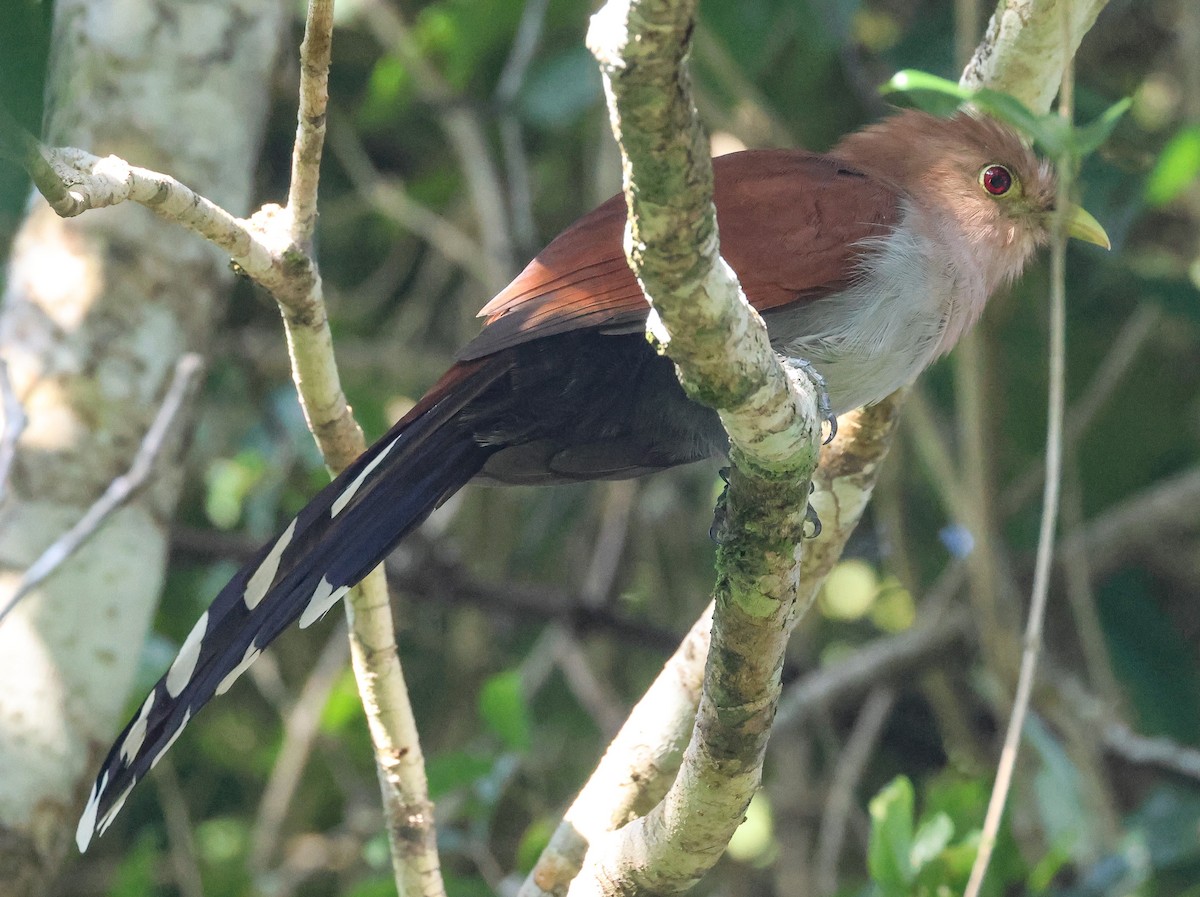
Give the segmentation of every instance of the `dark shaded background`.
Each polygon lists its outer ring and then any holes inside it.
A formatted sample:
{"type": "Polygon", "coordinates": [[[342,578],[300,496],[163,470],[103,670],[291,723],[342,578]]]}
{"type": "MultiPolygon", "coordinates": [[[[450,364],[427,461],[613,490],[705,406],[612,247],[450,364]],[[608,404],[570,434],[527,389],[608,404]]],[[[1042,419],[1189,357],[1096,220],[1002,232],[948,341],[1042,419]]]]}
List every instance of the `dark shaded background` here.
{"type": "MultiPolygon", "coordinates": [[[[1133,326],[1148,333],[1069,451],[1063,534],[1087,540],[1082,559],[1116,689],[1082,656],[1078,618],[1056,580],[1043,678],[991,893],[1200,895],[1200,783],[1137,761],[1102,739],[1102,720],[1117,720],[1178,750],[1200,748],[1200,514],[1129,516],[1101,541],[1099,524],[1200,467],[1200,189],[1200,14],[1185,0],[1114,0],[1084,43],[1078,62],[1077,113],[1085,121],[1125,95],[1135,102],[1107,145],[1082,166],[1082,199],[1114,238],[1112,254],[1074,247],[1069,262],[1069,398],[1077,403],[1133,326]],[[1079,757],[1067,720],[1092,726],[1099,762],[1079,757]],[[1102,715],[1085,715],[1092,694],[1102,715]]],[[[393,559],[401,649],[429,762],[451,894],[491,894],[529,864],[616,725],[704,604],[711,581],[710,512],[719,482],[709,466],[633,483],[522,491],[471,489],[453,501],[393,559]]],[[[335,41],[330,144],[324,169],[319,251],[347,393],[370,436],[377,436],[429,385],[471,334],[496,272],[513,273],[556,232],[620,186],[595,70],[582,42],[590,6],[556,0],[527,9],[520,0],[452,0],[396,6],[449,90],[435,100],[392,51],[362,1],[345,3],[335,41]],[[489,264],[463,171],[474,165],[497,170],[513,251],[489,264]],[[476,264],[455,262],[388,207],[400,192],[464,233],[476,264]],[[543,24],[514,91],[499,89],[523,13],[543,24]],[[485,129],[486,155],[462,156],[443,125],[463,110],[485,129]]],[[[334,615],[323,625],[288,635],[177,744],[155,787],[139,789],[118,821],[63,884],[64,894],[180,894],[180,860],[201,876],[205,894],[386,895],[392,888],[367,737],[334,615]],[[296,708],[321,714],[281,823],[262,804],[264,783],[294,766],[296,708]],[[194,826],[192,847],[167,822],[184,812],[194,826]]],[[[979,825],[998,741],[997,679],[966,640],[878,681],[896,700],[864,766],[847,782],[837,763],[859,720],[859,691],[776,740],[766,800],[756,803],[731,855],[700,888],[711,894],[857,893],[866,886],[867,801],[900,772],[914,779],[920,817],[946,812],[954,833],[925,876],[961,887],[963,845],[979,825]],[[820,859],[822,839],[839,824],[847,833],[836,862],[820,859]],[[854,809],[831,819],[829,788],[850,788],[854,809]]],[[[887,110],[876,88],[901,67],[956,77],[953,6],[932,0],[712,0],[702,5],[693,63],[702,112],[719,145],[796,145],[819,149],[887,110]]],[[[214,355],[157,633],[144,650],[144,686],[149,686],[240,557],[289,518],[325,478],[297,408],[274,304],[244,283],[232,298],[214,355]]],[[[856,647],[949,611],[923,598],[962,544],[945,504],[945,478],[921,444],[957,445],[952,363],[942,362],[922,380],[931,420],[905,427],[876,503],[822,601],[800,626],[787,674],[792,681],[853,655],[856,647]]],[[[1026,594],[1038,522],[1038,491],[1027,486],[1044,444],[1047,274],[1043,263],[990,307],[983,329],[987,370],[985,435],[1007,580],[1026,594]]],[[[0,2],[0,80],[9,109],[36,129],[47,46],[49,3],[0,2]]],[[[258,183],[262,202],[283,199],[294,127],[295,62],[282,64],[258,183]]],[[[20,170],[0,163],[0,247],[10,240],[28,190],[20,170]]]]}

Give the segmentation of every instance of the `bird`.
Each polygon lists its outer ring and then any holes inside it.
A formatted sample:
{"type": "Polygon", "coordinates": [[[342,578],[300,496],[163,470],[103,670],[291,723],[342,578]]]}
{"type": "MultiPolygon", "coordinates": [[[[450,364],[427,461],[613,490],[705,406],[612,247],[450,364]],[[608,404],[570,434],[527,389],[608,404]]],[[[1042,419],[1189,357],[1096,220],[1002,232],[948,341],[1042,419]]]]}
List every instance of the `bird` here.
{"type": "MultiPolygon", "coordinates": [[[[208,700],[225,692],[277,636],[296,620],[303,629],[320,618],[438,506],[470,481],[531,485],[632,477],[724,454],[729,446],[716,412],[687,398],[670,361],[646,339],[649,305],[624,256],[625,202],[619,193],[563,231],[481,310],[483,328],[414,407],[316,496],[224,586],[183,642],[177,656],[115,741],[95,780],[76,832],[80,852],[112,823],[134,785],[146,776],[208,700]]],[[[808,364],[824,379],[834,414],[880,401],[951,349],[979,317],[988,299],[1019,274],[1062,216],[1068,235],[1109,248],[1104,228],[1079,205],[1056,210],[1056,174],[1015,131],[984,114],[963,110],[948,118],[904,109],[845,137],[827,155],[792,149],[747,150],[713,159],[715,204],[722,255],[738,276],[745,295],[762,316],[775,351],[808,364]]]]}

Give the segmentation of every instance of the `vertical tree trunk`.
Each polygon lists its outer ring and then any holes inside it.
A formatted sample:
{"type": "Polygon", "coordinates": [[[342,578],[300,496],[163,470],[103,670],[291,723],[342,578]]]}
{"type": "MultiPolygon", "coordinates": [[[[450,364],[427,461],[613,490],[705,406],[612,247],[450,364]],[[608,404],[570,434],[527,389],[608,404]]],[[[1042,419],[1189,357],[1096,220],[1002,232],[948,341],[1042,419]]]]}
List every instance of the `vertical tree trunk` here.
{"type": "MultiPolygon", "coordinates": [[[[32,560],[80,516],[114,478],[127,470],[182,353],[206,348],[230,279],[225,259],[197,238],[130,204],[60,221],[37,196],[13,245],[0,320],[0,349],[28,418],[0,517],[0,601],[32,560]]],[[[0,877],[5,895],[42,893],[65,855],[96,764],[121,718],[145,633],[162,584],[168,525],[179,493],[178,454],[192,416],[185,411],[159,460],[154,481],[0,625],[0,877]]],[[[201,4],[159,4],[138,0],[57,0],[47,90],[46,142],[119,155],[136,164],[171,173],[237,214],[245,214],[267,108],[268,86],[284,25],[282,3],[256,0],[214,0],[201,4]]]]}

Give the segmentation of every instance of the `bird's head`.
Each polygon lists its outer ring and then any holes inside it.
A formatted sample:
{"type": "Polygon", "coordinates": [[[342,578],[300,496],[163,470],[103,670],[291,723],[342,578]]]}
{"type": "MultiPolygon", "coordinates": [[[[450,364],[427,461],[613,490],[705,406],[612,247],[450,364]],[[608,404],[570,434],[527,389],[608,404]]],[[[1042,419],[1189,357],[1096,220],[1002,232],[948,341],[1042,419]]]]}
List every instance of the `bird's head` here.
{"type": "MultiPolygon", "coordinates": [[[[1053,226],[1057,187],[1053,166],[1038,157],[1015,131],[992,119],[961,112],[950,118],[943,118],[909,109],[845,138],[833,153],[904,190],[918,208],[931,210],[940,232],[930,236],[960,239],[985,272],[987,293],[1017,275],[1035,248],[1046,242],[1053,226]]],[[[1109,241],[1102,227],[1088,212],[1073,204],[1064,210],[1068,235],[1108,248],[1109,241]]]]}

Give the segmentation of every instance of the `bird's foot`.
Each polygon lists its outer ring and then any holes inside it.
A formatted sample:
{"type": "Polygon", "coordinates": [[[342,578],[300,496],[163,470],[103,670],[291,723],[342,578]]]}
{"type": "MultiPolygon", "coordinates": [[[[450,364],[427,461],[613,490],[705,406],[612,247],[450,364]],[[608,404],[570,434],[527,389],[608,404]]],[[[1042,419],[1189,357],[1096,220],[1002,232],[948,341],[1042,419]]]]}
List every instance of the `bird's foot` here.
{"type": "MultiPolygon", "coordinates": [[[[811,525],[811,533],[804,534],[804,538],[815,539],[822,533],[822,525],[817,512],[810,501],[806,506],[805,519],[805,523],[811,525]]],[[[815,483],[810,482],[810,496],[815,490],[815,483]]]]}
{"type": "MultiPolygon", "coordinates": [[[[709,530],[709,536],[713,544],[722,545],[727,534],[728,519],[727,510],[727,497],[729,489],[729,467],[719,469],[718,473],[725,485],[718,497],[715,504],[713,520],[709,530]]],[[[822,524],[817,512],[810,502],[806,506],[805,519],[805,524],[812,528],[806,532],[801,531],[804,539],[815,539],[822,533],[822,524]]],[[[815,484],[810,482],[810,496],[815,490],[815,484]]]]}
{"type": "Polygon", "coordinates": [[[713,520],[710,526],[709,533],[710,540],[717,545],[723,544],[727,529],[727,498],[729,487],[729,467],[724,467],[719,469],[718,473],[725,485],[718,497],[715,504],[713,520]]]}
{"type": "Polygon", "coordinates": [[[816,394],[818,412],[822,419],[829,427],[828,434],[821,444],[826,445],[831,443],[835,437],[838,429],[837,418],[833,411],[826,380],[809,360],[801,357],[789,359],[808,376],[816,388],[816,394]]]}

